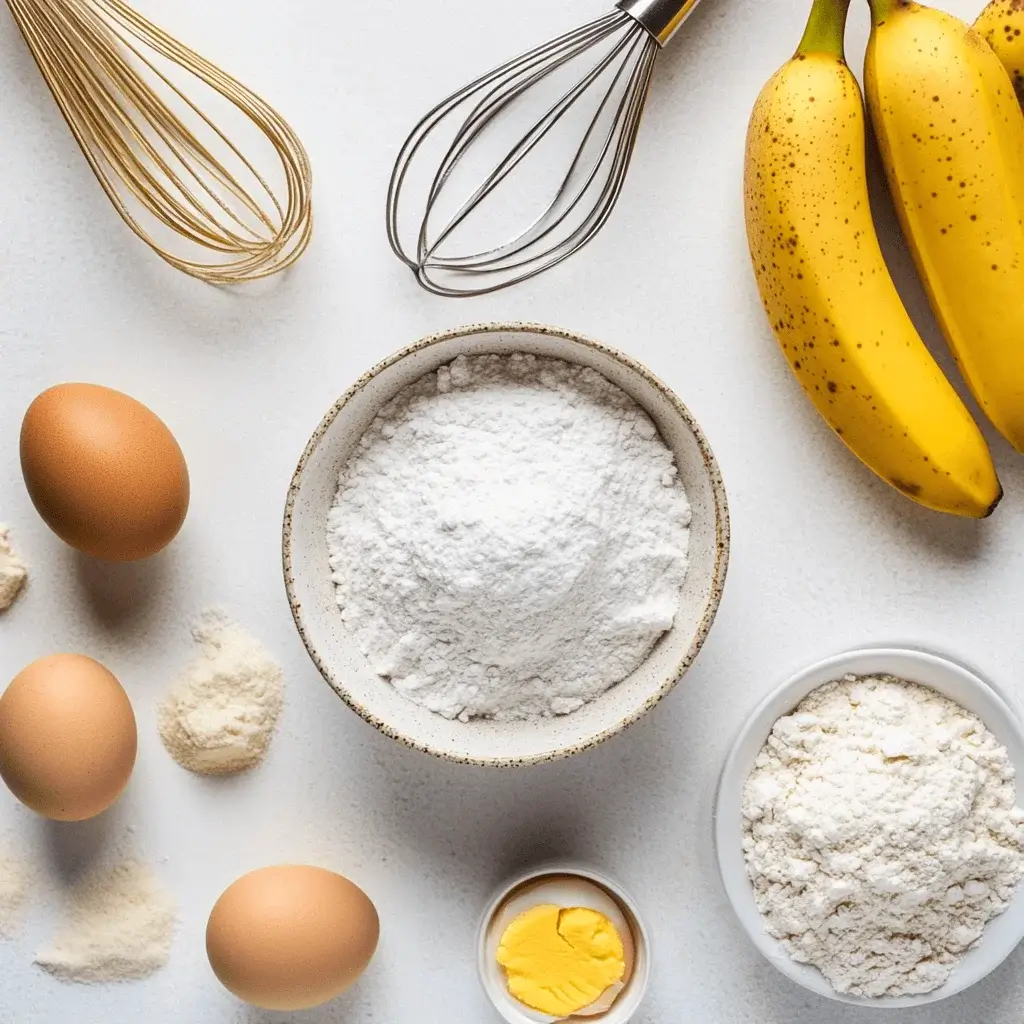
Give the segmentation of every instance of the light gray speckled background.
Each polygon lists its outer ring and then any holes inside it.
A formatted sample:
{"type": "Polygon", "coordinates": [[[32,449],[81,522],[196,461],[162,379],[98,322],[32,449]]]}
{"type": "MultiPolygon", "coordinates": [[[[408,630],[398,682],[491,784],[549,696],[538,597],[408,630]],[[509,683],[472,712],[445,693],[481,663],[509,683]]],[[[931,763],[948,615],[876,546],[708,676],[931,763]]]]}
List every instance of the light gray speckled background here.
{"type": "MultiPolygon", "coordinates": [[[[796,46],[807,4],[793,0],[707,0],[661,65],[630,183],[617,216],[590,250],[551,276],[517,291],[459,305],[422,295],[387,250],[382,224],[383,193],[397,145],[426,102],[537,39],[603,12],[603,0],[382,0],[369,4],[257,0],[139,0],[144,10],[270,97],[306,139],[317,175],[318,237],[295,274],[256,297],[216,291],[165,269],[120,226],[86,171],[6,13],[0,16],[0,512],[36,568],[30,592],[0,625],[0,679],[52,649],[76,649],[102,658],[125,680],[141,720],[141,756],[128,798],[113,813],[87,826],[46,826],[0,792],[0,831],[46,866],[47,884],[22,938],[0,945],[0,1024],[105,1024],[143,1018],[153,1024],[399,1024],[491,1022],[470,961],[478,909],[494,884],[530,859],[559,853],[588,857],[623,879],[647,909],[657,942],[656,979],[641,1024],[1021,1024],[1023,952],[971,993],[920,1012],[870,1013],[820,1001],[782,979],[754,952],[730,914],[714,866],[708,828],[716,774],[740,721],[766,690],[806,662],[869,641],[909,639],[951,650],[1018,691],[1024,564],[1024,464],[999,440],[993,445],[1008,497],[991,523],[959,523],[918,510],[863,472],[814,417],[773,345],[747,269],[740,200],[743,130],[758,87],[796,46]],[[474,320],[524,318],[559,324],[628,350],[674,386],[704,426],[723,468],[733,513],[733,562],[719,621],[687,682],[642,725],[578,760],[512,775],[438,763],[385,740],[347,711],[315,674],[290,623],[279,568],[279,526],[285,487],[301,448],[327,406],[370,364],[423,334],[474,320]],[[139,568],[101,569],[60,547],[35,517],[19,479],[16,437],[23,408],[42,387],[76,377],[123,388],[149,404],[171,424],[191,461],[195,501],[183,536],[167,555],[139,568]],[[329,1008],[305,1016],[249,1013],[218,988],[205,964],[201,935],[211,902],[239,872],[280,859],[317,859],[353,876],[379,904],[385,930],[378,958],[358,988],[329,1008]],[[175,767],[156,739],[155,702],[190,651],[186,624],[206,605],[221,604],[264,639],[286,666],[290,705],[264,769],[237,781],[200,782],[175,767]],[[127,829],[182,900],[181,926],[169,968],[146,983],[95,989],[62,987],[30,965],[53,921],[61,879],[124,841],[127,829]]],[[[850,53],[857,64],[866,33],[866,6],[856,0],[850,53]]],[[[902,253],[894,261],[915,309],[923,308],[902,253]]],[[[943,0],[950,11],[973,17],[982,0],[943,0]]]]}

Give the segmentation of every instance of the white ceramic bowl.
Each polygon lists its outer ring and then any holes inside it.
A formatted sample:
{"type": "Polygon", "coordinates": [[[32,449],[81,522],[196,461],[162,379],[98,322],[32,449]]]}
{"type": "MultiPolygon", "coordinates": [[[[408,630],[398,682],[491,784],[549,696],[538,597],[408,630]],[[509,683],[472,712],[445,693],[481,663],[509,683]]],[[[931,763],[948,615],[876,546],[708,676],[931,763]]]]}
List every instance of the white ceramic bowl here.
{"type": "MultiPolygon", "coordinates": [[[[998,967],[1024,938],[1024,891],[1019,889],[1007,910],[988,924],[980,944],[965,955],[944,986],[926,995],[889,998],[869,998],[838,994],[816,968],[793,961],[780,942],[769,935],[755,903],[742,852],[741,793],[756,758],[777,719],[791,712],[807,695],[820,686],[849,674],[860,675],[889,674],[930,687],[978,716],[1006,748],[1020,778],[1024,778],[1024,726],[1018,716],[994,688],[974,672],[945,657],[911,648],[870,648],[842,654],[820,662],[799,673],[768,696],[748,719],[725,765],[718,791],[715,825],[715,839],[721,875],[732,906],[752,941],[766,958],[786,976],[814,993],[840,1002],[879,1009],[918,1006],[948,998],[972,986],[998,967]]],[[[1024,797],[1018,784],[1018,799],[1024,797]]]]}
{"type": "Polygon", "coordinates": [[[599,870],[577,861],[565,861],[544,864],[522,873],[500,887],[489,902],[482,917],[477,936],[477,961],[478,975],[485,992],[496,1010],[508,1024],[534,1024],[543,1017],[522,1006],[508,991],[503,971],[497,961],[496,954],[500,936],[492,926],[492,922],[503,906],[519,890],[550,877],[570,876],[592,882],[609,894],[622,911],[628,925],[634,948],[635,958],[633,972],[626,986],[609,1010],[597,1017],[572,1019],[593,1020],[595,1024],[625,1024],[633,1018],[646,995],[650,980],[652,956],[650,938],[638,906],[628,893],[615,881],[599,870]]]}
{"type": "Polygon", "coordinates": [[[375,366],[349,389],[326,415],[307,446],[294,475],[286,503],[283,544],[285,582],[295,622],[312,659],[333,689],[361,716],[385,734],[409,746],[458,762],[503,766],[518,766],[566,757],[593,746],[636,721],[670,691],[698,654],[715,616],[724,583],[728,558],[729,527],[725,494],[717,464],[700,429],[677,397],[645,368],[620,353],[591,341],[552,328],[520,324],[472,326],[425,339],[375,366]],[[411,702],[374,673],[348,631],[337,606],[328,560],[327,521],[341,470],[382,405],[415,380],[462,355],[523,352],[558,358],[593,368],[632,397],[649,414],[674,455],[692,510],[688,572],[676,621],[636,672],[572,715],[533,722],[450,721],[411,702]]]}

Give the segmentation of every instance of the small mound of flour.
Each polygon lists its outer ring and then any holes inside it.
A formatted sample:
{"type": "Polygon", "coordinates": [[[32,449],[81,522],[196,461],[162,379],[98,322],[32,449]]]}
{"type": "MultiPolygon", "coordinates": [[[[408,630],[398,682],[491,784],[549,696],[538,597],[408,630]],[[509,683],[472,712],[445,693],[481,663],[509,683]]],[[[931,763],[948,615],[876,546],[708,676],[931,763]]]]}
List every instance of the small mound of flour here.
{"type": "Polygon", "coordinates": [[[35,879],[34,872],[27,863],[5,848],[0,847],[0,939],[12,938],[16,935],[21,925],[24,908],[29,898],[35,879]]]}
{"type": "Polygon", "coordinates": [[[172,687],[158,710],[158,728],[166,749],[182,767],[199,774],[222,775],[244,771],[258,765],[267,753],[283,704],[282,672],[260,642],[219,612],[209,611],[202,616],[192,633],[201,650],[172,687]]]}
{"type": "Polygon", "coordinates": [[[625,393],[591,369],[553,359],[515,354],[462,357],[410,385],[380,411],[342,472],[328,527],[330,562],[341,612],[374,670],[411,700],[449,718],[525,719],[572,713],[635,670],[674,621],[686,572],[690,510],[672,455],[649,418],[625,393]]]}
{"type": "Polygon", "coordinates": [[[28,567],[22,558],[14,551],[8,528],[0,524],[0,613],[11,607],[21,592],[28,578],[28,567]]]}
{"type": "Polygon", "coordinates": [[[757,903],[770,934],[782,942],[794,960],[816,966],[838,992],[874,997],[924,994],[944,985],[957,962],[981,939],[986,924],[1007,906],[1024,872],[1024,813],[1015,804],[1014,768],[1006,750],[976,716],[924,686],[885,676],[847,679],[823,685],[775,725],[744,788],[742,807],[745,823],[744,852],[757,903]]]}
{"type": "Polygon", "coordinates": [[[176,904],[144,863],[130,859],[109,870],[97,871],[76,884],[69,892],[64,922],[51,944],[37,955],[36,964],[61,981],[88,984],[124,981],[147,977],[166,965],[169,958],[176,922],[176,904]]]}

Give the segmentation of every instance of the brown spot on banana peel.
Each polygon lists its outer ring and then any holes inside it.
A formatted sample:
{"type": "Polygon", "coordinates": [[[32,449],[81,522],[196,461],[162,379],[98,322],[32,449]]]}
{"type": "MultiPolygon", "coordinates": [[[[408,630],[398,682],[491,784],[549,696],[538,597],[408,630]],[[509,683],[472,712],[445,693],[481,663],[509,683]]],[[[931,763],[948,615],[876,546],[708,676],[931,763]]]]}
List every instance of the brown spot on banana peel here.
{"type": "Polygon", "coordinates": [[[916,498],[922,494],[923,489],[920,485],[895,477],[891,477],[888,482],[896,489],[909,497],[916,498]]]}
{"type": "MultiPolygon", "coordinates": [[[[912,499],[917,499],[924,491],[921,485],[904,480],[900,478],[892,477],[888,481],[894,488],[912,499]]],[[[1004,497],[1004,490],[1000,483],[998,495],[979,518],[986,519],[992,516],[1004,497]]]]}

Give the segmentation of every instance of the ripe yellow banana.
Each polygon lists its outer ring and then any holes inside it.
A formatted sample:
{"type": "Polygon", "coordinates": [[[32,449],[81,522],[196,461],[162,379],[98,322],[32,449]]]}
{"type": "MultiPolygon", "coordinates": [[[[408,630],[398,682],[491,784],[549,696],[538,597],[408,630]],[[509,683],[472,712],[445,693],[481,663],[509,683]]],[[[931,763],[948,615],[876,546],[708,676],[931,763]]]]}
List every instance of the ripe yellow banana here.
{"type": "Polygon", "coordinates": [[[757,101],[748,132],[745,185],[748,240],[760,293],[774,332],[801,385],[832,428],[867,466],[904,494],[929,508],[978,519],[991,513],[1002,494],[986,443],[969,413],[918,336],[886,268],[871,218],[865,168],[865,120],[861,92],[843,56],[843,41],[849,0],[816,0],[798,54],[768,82],[757,101]]]}
{"type": "Polygon", "coordinates": [[[1024,0],[992,0],[975,22],[974,28],[990,45],[1012,78],[1019,98],[1024,102],[1024,0]]]}
{"type": "Polygon", "coordinates": [[[874,19],[865,72],[868,103],[897,210],[934,311],[964,377],[988,417],[1018,451],[1024,452],[1024,120],[1008,74],[989,46],[963,20],[907,0],[870,0],[874,19]]]}

